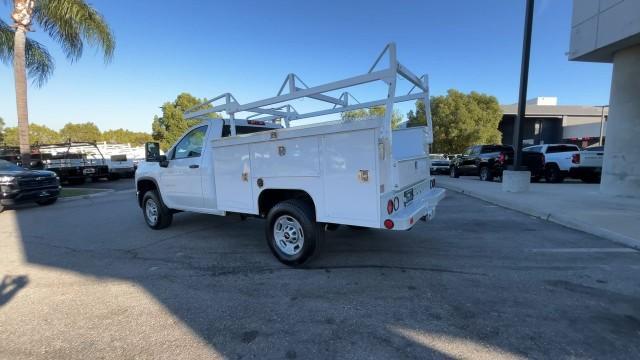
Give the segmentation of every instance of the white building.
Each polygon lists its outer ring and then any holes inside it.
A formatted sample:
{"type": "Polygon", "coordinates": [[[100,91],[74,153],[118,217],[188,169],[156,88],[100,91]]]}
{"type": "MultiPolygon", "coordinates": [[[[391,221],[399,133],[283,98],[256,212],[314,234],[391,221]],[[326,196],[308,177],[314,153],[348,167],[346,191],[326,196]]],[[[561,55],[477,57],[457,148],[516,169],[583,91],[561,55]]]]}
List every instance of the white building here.
{"type": "Polygon", "coordinates": [[[604,193],[623,196],[640,197],[640,121],[640,0],[574,0],[569,60],[614,63],[610,99],[610,108],[601,185],[600,189],[604,193]]]}

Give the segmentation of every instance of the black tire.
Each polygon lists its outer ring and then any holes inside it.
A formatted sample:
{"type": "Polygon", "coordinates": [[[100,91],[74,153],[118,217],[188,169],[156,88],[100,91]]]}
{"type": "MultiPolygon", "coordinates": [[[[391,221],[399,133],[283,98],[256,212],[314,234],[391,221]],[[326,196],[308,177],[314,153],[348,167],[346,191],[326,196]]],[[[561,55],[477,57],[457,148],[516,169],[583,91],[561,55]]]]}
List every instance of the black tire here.
{"type": "Polygon", "coordinates": [[[485,181],[493,181],[493,175],[490,170],[488,166],[482,166],[480,169],[479,174],[480,180],[485,181]]]}
{"type": "Polygon", "coordinates": [[[54,198],[43,199],[45,200],[40,200],[36,201],[37,204],[41,206],[45,206],[53,204],[58,200],[58,197],[52,197],[54,198]]]}
{"type": "Polygon", "coordinates": [[[553,164],[549,166],[548,166],[545,172],[545,179],[547,182],[554,183],[559,183],[563,181],[564,179],[557,165],[553,164]]]}
{"type": "Polygon", "coordinates": [[[121,178],[120,174],[114,173],[110,173],[108,176],[108,180],[112,181],[119,180],[121,178]]]}
{"type": "Polygon", "coordinates": [[[348,225],[348,226],[351,230],[358,231],[362,231],[367,230],[370,228],[362,226],[348,225]]]}
{"type": "Polygon", "coordinates": [[[269,212],[266,219],[265,231],[267,242],[271,251],[278,260],[284,264],[290,266],[299,266],[311,259],[314,255],[318,253],[322,242],[324,238],[324,232],[322,228],[315,220],[315,214],[312,206],[308,202],[293,199],[281,202],[275,205],[269,212]],[[277,239],[275,233],[278,226],[283,236],[281,239],[277,239]],[[296,248],[296,244],[300,238],[300,229],[302,233],[303,244],[296,248]],[[281,247],[290,248],[290,253],[285,252],[281,247]],[[288,225],[283,224],[288,222],[291,226],[292,230],[286,230],[288,225]],[[293,239],[297,241],[287,241],[293,239]]]}
{"type": "Polygon", "coordinates": [[[450,167],[450,174],[449,174],[451,178],[459,178],[459,176],[460,176],[456,167],[455,166],[451,166],[453,167],[450,167]]]}
{"type": "Polygon", "coordinates": [[[165,206],[158,194],[155,190],[149,190],[144,194],[142,202],[142,210],[145,221],[149,227],[155,230],[163,229],[169,226],[172,222],[173,214],[171,210],[165,206]],[[155,218],[151,216],[155,213],[155,218]],[[147,211],[147,207],[151,208],[147,211]],[[153,208],[153,207],[155,207],[155,212],[153,208]]]}

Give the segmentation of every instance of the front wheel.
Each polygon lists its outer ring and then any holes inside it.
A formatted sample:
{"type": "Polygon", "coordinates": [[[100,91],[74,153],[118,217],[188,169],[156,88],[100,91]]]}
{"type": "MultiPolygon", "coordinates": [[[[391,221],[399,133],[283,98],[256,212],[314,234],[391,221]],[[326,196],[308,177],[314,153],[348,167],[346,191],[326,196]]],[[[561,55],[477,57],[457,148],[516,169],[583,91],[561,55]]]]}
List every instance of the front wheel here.
{"type": "Polygon", "coordinates": [[[459,178],[460,175],[459,175],[458,171],[455,166],[452,166],[450,169],[450,177],[453,178],[459,178]]]}
{"type": "Polygon", "coordinates": [[[486,166],[484,166],[480,168],[480,175],[479,173],[480,180],[485,181],[492,181],[493,179],[493,174],[492,176],[490,169],[486,166]]]}
{"type": "Polygon", "coordinates": [[[266,236],[268,244],[272,252],[280,262],[286,265],[293,266],[302,265],[318,252],[324,235],[323,228],[316,223],[313,209],[311,205],[306,202],[299,200],[288,200],[277,204],[269,211],[266,221],[266,236]]]}
{"type": "Polygon", "coordinates": [[[150,228],[157,230],[168,227],[172,221],[173,215],[170,209],[163,204],[159,196],[155,190],[152,190],[145,193],[142,202],[142,210],[145,221],[150,228]]]}

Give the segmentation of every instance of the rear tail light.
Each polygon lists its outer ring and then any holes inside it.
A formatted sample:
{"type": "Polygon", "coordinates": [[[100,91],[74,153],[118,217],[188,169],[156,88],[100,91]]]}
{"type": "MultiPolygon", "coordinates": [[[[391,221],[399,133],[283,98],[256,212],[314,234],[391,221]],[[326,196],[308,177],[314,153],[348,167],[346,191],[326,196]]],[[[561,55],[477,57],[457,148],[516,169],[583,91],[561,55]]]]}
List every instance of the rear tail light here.
{"type": "Polygon", "coordinates": [[[386,229],[393,229],[394,225],[394,222],[392,220],[388,219],[387,218],[384,222],[384,225],[386,229]]]}
{"type": "Polygon", "coordinates": [[[388,214],[391,214],[393,212],[394,208],[394,203],[392,199],[390,199],[387,204],[387,210],[388,214]]]}
{"type": "Polygon", "coordinates": [[[578,153],[576,153],[572,155],[572,163],[575,164],[579,164],[580,162],[580,154],[578,153]]]}

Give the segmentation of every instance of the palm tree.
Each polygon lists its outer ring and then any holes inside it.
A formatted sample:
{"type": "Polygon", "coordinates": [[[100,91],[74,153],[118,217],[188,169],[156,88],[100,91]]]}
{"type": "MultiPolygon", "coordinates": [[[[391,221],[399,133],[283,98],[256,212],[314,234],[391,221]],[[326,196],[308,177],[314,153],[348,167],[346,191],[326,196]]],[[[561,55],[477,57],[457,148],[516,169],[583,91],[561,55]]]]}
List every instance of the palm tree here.
{"type": "Polygon", "coordinates": [[[11,16],[13,23],[12,27],[0,19],[0,61],[7,63],[13,58],[20,150],[24,165],[29,165],[31,152],[30,148],[27,99],[27,71],[36,86],[42,86],[52,74],[54,67],[54,62],[47,50],[42,44],[27,38],[27,32],[31,31],[31,26],[35,23],[54,40],[59,43],[68,60],[73,63],[81,57],[85,43],[102,49],[105,62],[111,61],[115,46],[115,41],[111,31],[101,15],[92,7],[83,0],[13,0],[13,10],[11,16]]]}

